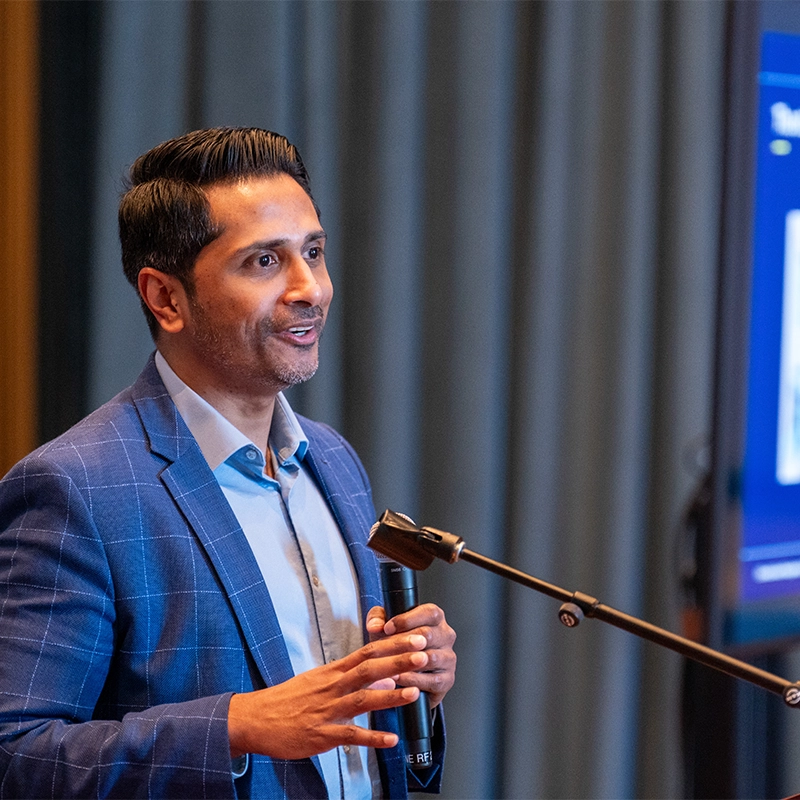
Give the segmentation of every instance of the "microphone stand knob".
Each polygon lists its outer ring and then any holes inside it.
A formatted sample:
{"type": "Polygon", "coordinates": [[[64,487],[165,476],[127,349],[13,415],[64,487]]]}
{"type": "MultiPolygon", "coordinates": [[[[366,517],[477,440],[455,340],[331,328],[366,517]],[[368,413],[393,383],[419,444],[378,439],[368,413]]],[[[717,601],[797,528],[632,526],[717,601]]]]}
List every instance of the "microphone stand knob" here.
{"type": "Polygon", "coordinates": [[[576,627],[584,618],[584,613],[580,607],[574,603],[568,602],[563,604],[562,604],[559,610],[559,619],[564,625],[570,628],[576,627]]]}

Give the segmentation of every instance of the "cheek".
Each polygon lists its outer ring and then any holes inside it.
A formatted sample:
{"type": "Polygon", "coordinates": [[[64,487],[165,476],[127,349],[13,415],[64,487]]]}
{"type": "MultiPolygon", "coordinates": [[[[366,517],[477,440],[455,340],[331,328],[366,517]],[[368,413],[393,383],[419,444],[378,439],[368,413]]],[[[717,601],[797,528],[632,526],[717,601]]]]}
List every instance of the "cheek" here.
{"type": "Polygon", "coordinates": [[[251,324],[269,315],[274,307],[266,298],[262,298],[250,296],[228,296],[214,301],[219,317],[225,320],[227,324],[235,326],[242,324],[251,324]]]}
{"type": "Polygon", "coordinates": [[[329,278],[325,283],[321,283],[321,287],[323,295],[321,302],[321,305],[326,313],[332,301],[334,292],[333,286],[329,278]]]}

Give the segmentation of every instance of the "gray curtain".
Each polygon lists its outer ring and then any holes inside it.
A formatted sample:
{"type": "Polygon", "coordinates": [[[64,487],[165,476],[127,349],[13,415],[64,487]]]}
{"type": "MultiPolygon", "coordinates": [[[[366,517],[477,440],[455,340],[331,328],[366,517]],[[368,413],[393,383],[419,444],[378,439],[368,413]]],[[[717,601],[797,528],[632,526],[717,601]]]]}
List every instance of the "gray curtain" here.
{"type": "MultiPolygon", "coordinates": [[[[298,409],[335,425],[356,445],[372,476],[378,512],[387,506],[463,536],[470,548],[674,630],[679,628],[677,541],[680,517],[697,477],[685,463],[709,433],[720,169],[725,4],[719,2],[212,2],[120,2],[104,4],[92,287],[92,405],[99,404],[134,379],[151,347],[134,295],[121,276],[114,222],[122,172],[141,151],[188,129],[213,125],[261,125],[286,134],[303,152],[330,239],[329,262],[337,291],[318,376],[292,393],[298,409]]],[[[436,565],[423,575],[423,596],[441,603],[458,633],[459,681],[446,703],[449,749],[443,796],[451,798],[573,798],[678,797],[682,789],[679,751],[680,659],[594,621],[569,631],[558,623],[555,602],[462,563],[436,565]]]]}

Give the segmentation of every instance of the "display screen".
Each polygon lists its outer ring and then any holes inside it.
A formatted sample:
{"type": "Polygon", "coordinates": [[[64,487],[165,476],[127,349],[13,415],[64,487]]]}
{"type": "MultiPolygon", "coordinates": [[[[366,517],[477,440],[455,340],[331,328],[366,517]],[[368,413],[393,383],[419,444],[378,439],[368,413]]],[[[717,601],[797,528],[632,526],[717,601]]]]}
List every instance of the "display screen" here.
{"type": "Polygon", "coordinates": [[[759,75],[756,185],[745,447],[741,480],[741,539],[739,551],[738,602],[727,616],[725,638],[729,643],[800,633],[800,36],[768,32],[763,35],[759,75]],[[782,613],[775,615],[776,604],[783,605],[782,613]]]}

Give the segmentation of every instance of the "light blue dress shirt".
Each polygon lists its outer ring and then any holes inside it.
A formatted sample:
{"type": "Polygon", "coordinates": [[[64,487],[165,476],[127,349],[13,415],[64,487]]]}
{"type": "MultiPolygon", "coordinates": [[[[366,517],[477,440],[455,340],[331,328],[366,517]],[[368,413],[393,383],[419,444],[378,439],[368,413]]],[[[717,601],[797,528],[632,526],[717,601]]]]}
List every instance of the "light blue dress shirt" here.
{"type": "MultiPolygon", "coordinates": [[[[268,445],[275,480],[267,475],[264,452],[177,376],[159,352],[154,361],[166,387],[220,485],[252,549],[270,593],[295,675],[342,657],[363,645],[362,618],[355,570],[333,514],[302,462],[309,444],[298,421],[282,393],[276,399],[268,445]]],[[[381,783],[373,749],[345,746],[318,755],[330,798],[365,799],[381,796],[381,783]]],[[[356,718],[356,724],[368,728],[368,714],[356,718]]]]}

